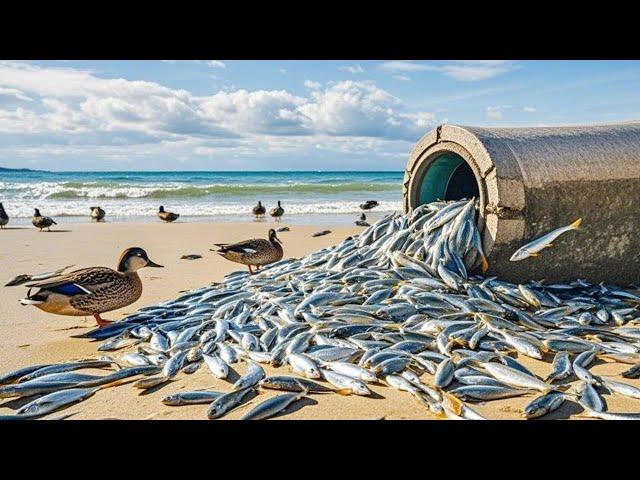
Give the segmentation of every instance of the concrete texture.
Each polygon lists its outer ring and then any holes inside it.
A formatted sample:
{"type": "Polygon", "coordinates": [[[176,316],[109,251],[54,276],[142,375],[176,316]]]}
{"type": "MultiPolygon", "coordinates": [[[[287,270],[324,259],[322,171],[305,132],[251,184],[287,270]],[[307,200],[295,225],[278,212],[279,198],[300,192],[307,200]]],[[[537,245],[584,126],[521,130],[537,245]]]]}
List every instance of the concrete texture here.
{"type": "Polygon", "coordinates": [[[478,220],[490,266],[489,273],[510,281],[542,279],[553,282],[583,278],[593,282],[604,282],[624,285],[640,282],[640,121],[609,125],[543,128],[486,128],[443,125],[429,132],[417,143],[408,161],[403,187],[405,211],[416,207],[422,178],[431,163],[443,152],[456,152],[469,164],[477,180],[480,194],[480,216],[478,220]],[[509,258],[518,247],[556,228],[569,224],[580,217],[584,220],[580,231],[565,234],[539,256],[518,262],[510,262],[509,258]]]}

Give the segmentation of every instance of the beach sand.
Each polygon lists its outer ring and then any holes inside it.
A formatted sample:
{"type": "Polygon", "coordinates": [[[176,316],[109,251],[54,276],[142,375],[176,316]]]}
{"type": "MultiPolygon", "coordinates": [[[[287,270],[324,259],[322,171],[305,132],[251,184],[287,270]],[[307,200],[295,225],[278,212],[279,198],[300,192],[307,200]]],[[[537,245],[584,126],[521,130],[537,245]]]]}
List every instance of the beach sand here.
{"type": "MultiPolygon", "coordinates": [[[[74,263],[77,268],[100,265],[113,267],[122,250],[133,245],[144,248],[152,260],[165,266],[163,270],[149,268],[139,271],[145,288],[141,300],[124,309],[106,314],[104,318],[117,320],[141,307],[177,297],[180,291],[203,286],[222,279],[224,275],[240,267],[209,251],[213,243],[232,242],[253,237],[266,237],[267,228],[281,225],[271,222],[217,223],[112,223],[64,225],[62,221],[55,231],[41,233],[29,226],[0,231],[0,282],[4,283],[15,275],[25,273],[36,274],[74,263]],[[181,260],[181,255],[199,253],[203,258],[196,260],[181,260]]],[[[26,292],[25,287],[0,287],[0,373],[33,364],[74,360],[99,356],[98,342],[70,337],[95,328],[94,318],[60,316],[47,314],[33,307],[22,306],[17,302],[26,292]]],[[[169,407],[160,403],[163,397],[174,392],[205,388],[220,391],[229,391],[232,383],[245,371],[244,363],[231,366],[237,373],[224,380],[215,379],[204,365],[192,375],[181,374],[173,381],[140,395],[140,391],[127,385],[104,389],[88,400],[63,412],[76,412],[70,419],[206,419],[207,405],[169,407]]],[[[384,386],[374,385],[372,397],[344,396],[333,394],[315,395],[293,405],[281,419],[434,419],[432,415],[410,395],[384,386]]],[[[359,232],[361,228],[353,226],[329,227],[334,233],[313,239],[310,234],[325,227],[291,225],[291,231],[278,234],[285,248],[285,257],[297,257],[339,242],[349,235],[359,232]]],[[[534,396],[529,396],[471,405],[481,414],[494,419],[522,419],[522,409],[534,396]]],[[[604,395],[610,412],[640,411],[640,401],[617,396],[604,395]]],[[[596,375],[618,375],[630,366],[599,361],[590,370],[596,375]]],[[[243,406],[224,417],[231,419],[239,418],[258,402],[279,392],[262,390],[249,407],[243,406]]],[[[519,360],[537,374],[547,375],[552,365],[520,356],[519,360]]],[[[582,410],[571,402],[545,418],[567,418],[582,410]]],[[[0,399],[0,414],[10,414],[27,400],[0,399]]],[[[289,374],[287,366],[276,369],[266,366],[267,374],[289,374]]],[[[117,357],[134,348],[109,353],[117,357]]],[[[640,387],[640,380],[621,380],[640,387]]],[[[431,383],[430,375],[424,375],[424,381],[431,383]]]]}

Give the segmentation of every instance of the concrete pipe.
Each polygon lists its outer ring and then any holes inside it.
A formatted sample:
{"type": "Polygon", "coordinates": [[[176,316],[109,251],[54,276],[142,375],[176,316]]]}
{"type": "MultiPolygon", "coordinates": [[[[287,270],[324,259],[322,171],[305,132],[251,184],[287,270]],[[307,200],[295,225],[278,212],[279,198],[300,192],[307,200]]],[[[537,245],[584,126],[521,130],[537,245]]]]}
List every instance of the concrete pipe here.
{"type": "Polygon", "coordinates": [[[517,282],[534,279],[561,282],[582,278],[594,282],[604,282],[624,285],[640,282],[640,122],[607,125],[545,128],[485,128],[442,125],[423,136],[413,150],[407,165],[403,184],[404,210],[408,211],[422,204],[441,199],[479,198],[480,208],[477,220],[490,266],[488,273],[509,281],[517,282]],[[567,225],[580,217],[584,220],[581,229],[564,234],[540,255],[517,262],[508,261],[514,251],[524,244],[556,228],[567,225]]]}

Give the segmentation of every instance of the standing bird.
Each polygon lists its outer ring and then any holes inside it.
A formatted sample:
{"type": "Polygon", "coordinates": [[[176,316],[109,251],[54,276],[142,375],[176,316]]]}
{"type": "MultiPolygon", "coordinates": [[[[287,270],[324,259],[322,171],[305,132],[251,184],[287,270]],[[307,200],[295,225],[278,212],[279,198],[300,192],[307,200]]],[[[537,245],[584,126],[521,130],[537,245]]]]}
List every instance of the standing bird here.
{"type": "Polygon", "coordinates": [[[163,267],[151,261],[143,249],[135,247],[126,249],[121,255],[118,262],[117,271],[104,267],[92,267],[77,270],[41,281],[30,283],[25,286],[30,288],[26,298],[19,300],[22,305],[33,305],[45,312],[69,316],[80,316],[93,315],[98,325],[103,326],[111,322],[101,318],[99,314],[122,308],[131,304],[139,299],[143,289],[141,280],[137,272],[141,267],[163,267]],[[35,293],[31,294],[31,288],[39,288],[35,293]]]}
{"type": "Polygon", "coordinates": [[[264,216],[266,212],[266,209],[261,203],[259,200],[257,205],[253,207],[252,211],[254,216],[259,217],[264,216]]]}
{"type": "Polygon", "coordinates": [[[371,225],[366,221],[366,215],[363,213],[362,213],[359,220],[355,221],[355,224],[359,226],[367,227],[371,225]]]}
{"type": "Polygon", "coordinates": [[[268,233],[269,239],[253,239],[247,240],[233,244],[215,244],[220,250],[210,250],[217,252],[223,257],[231,261],[242,264],[247,265],[250,273],[253,274],[252,266],[260,267],[281,260],[283,256],[283,250],[281,242],[277,237],[274,229],[270,229],[268,233]]]}
{"type": "Polygon", "coordinates": [[[91,211],[91,218],[92,220],[97,222],[104,221],[104,216],[105,218],[106,213],[101,207],[97,206],[93,207],[90,207],[91,211]]]}
{"type": "Polygon", "coordinates": [[[369,200],[362,204],[360,204],[360,208],[363,210],[370,210],[378,206],[378,202],[374,200],[369,200]]]}
{"type": "Polygon", "coordinates": [[[3,205],[4,204],[0,203],[0,229],[4,229],[4,225],[5,227],[7,225],[9,221],[9,217],[4,209],[3,205]]]}
{"type": "Polygon", "coordinates": [[[178,219],[180,214],[176,214],[165,210],[163,206],[160,206],[157,214],[160,219],[168,223],[172,222],[178,219]]]}
{"type": "Polygon", "coordinates": [[[282,202],[278,201],[277,207],[272,208],[269,213],[273,217],[278,221],[281,221],[281,217],[282,217],[284,213],[284,209],[282,208],[281,203],[282,202]]]}
{"type": "Polygon", "coordinates": [[[51,217],[42,216],[38,208],[35,208],[34,216],[32,218],[32,224],[41,231],[46,227],[50,232],[50,227],[57,224],[51,217]]]}

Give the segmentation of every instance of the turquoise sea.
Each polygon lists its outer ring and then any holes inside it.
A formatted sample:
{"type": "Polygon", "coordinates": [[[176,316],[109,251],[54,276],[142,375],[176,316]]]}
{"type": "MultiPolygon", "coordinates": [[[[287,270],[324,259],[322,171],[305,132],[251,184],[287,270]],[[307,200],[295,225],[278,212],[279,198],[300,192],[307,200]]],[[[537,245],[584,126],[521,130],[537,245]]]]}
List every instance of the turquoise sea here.
{"type": "Polygon", "coordinates": [[[274,206],[279,199],[285,209],[285,220],[290,223],[351,223],[360,213],[359,204],[370,199],[381,202],[375,213],[383,213],[401,209],[401,188],[403,172],[195,172],[57,172],[32,171],[0,171],[0,199],[8,213],[18,223],[27,223],[37,206],[45,216],[68,217],[67,222],[86,221],[90,206],[98,205],[105,209],[108,221],[157,221],[155,214],[159,205],[181,214],[182,219],[192,221],[216,219],[222,221],[235,221],[249,219],[251,208],[260,199],[267,208],[274,206]]]}

